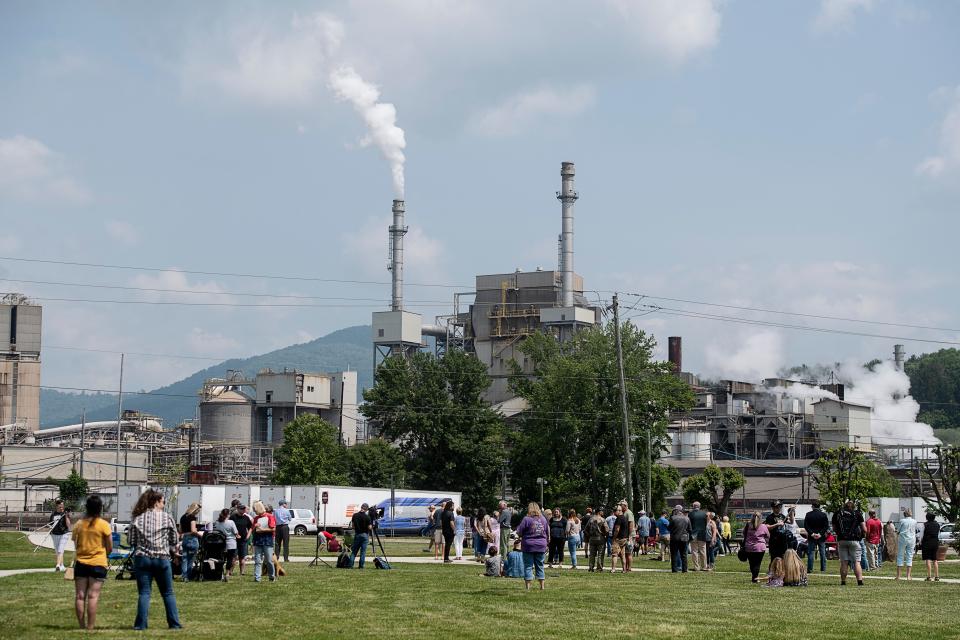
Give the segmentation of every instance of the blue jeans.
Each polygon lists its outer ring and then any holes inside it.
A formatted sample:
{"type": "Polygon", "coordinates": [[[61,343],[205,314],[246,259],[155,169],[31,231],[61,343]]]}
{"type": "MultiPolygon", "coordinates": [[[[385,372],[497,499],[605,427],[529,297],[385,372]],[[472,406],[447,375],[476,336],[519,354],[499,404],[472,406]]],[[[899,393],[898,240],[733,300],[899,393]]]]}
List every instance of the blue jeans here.
{"type": "Polygon", "coordinates": [[[544,563],[544,552],[529,552],[523,551],[524,580],[531,581],[536,577],[537,580],[545,580],[544,563]]]}
{"type": "Polygon", "coordinates": [[[809,537],[807,544],[807,569],[808,573],[813,572],[814,557],[815,551],[819,553],[820,561],[820,571],[825,572],[827,563],[826,544],[826,540],[823,536],[817,540],[809,537]]]}
{"type": "Polygon", "coordinates": [[[580,543],[580,534],[569,537],[567,541],[568,549],[572,567],[575,568],[577,567],[577,549],[580,543]]]}
{"type": "Polygon", "coordinates": [[[363,533],[359,533],[354,536],[351,553],[351,565],[352,565],[359,550],[359,568],[364,568],[366,552],[369,538],[369,534],[363,533]]]}
{"type": "Polygon", "coordinates": [[[606,554],[608,557],[612,555],[612,536],[608,536],[606,543],[606,554]]]}
{"type": "Polygon", "coordinates": [[[185,582],[190,580],[195,559],[199,550],[199,540],[197,536],[191,534],[183,537],[182,544],[182,551],[183,553],[181,565],[182,571],[181,579],[185,582]]]}
{"type": "Polygon", "coordinates": [[[867,557],[867,549],[865,540],[861,538],[860,542],[861,552],[861,568],[865,571],[869,570],[869,563],[867,557]]]}
{"type": "Polygon", "coordinates": [[[266,561],[268,569],[268,575],[271,579],[275,579],[275,566],[273,562],[273,554],[274,548],[272,544],[269,545],[254,545],[254,581],[260,582],[262,575],[262,565],[266,561]]]}
{"type": "Polygon", "coordinates": [[[138,599],[137,614],[134,626],[135,630],[143,630],[147,628],[152,586],[152,579],[156,582],[164,603],[168,628],[181,628],[176,601],[173,588],[173,578],[170,560],[165,558],[152,558],[145,556],[134,556],[134,567],[138,591],[138,599]]]}

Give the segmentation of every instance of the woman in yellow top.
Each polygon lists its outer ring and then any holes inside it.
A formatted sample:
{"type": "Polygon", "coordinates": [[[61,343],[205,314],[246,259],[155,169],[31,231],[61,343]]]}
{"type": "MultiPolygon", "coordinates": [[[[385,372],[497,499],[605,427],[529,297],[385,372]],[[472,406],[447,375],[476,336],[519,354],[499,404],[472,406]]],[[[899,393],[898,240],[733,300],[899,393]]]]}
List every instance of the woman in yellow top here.
{"type": "Polygon", "coordinates": [[[74,570],[76,615],[81,628],[92,630],[95,624],[98,601],[103,582],[106,578],[108,565],[107,556],[112,550],[111,527],[101,516],[103,507],[101,497],[92,494],[86,501],[86,516],[74,526],[72,536],[76,548],[74,570]]]}
{"type": "Polygon", "coordinates": [[[731,552],[730,544],[732,536],[732,529],[729,517],[725,515],[722,519],[721,526],[721,542],[722,542],[725,554],[730,554],[731,552]]]}

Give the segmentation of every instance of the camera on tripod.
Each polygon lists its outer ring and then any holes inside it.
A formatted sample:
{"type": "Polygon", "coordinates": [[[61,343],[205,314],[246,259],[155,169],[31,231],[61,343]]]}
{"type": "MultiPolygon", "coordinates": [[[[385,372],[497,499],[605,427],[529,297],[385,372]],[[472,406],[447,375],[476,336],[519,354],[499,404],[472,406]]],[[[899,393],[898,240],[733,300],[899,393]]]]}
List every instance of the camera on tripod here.
{"type": "Polygon", "coordinates": [[[378,520],[384,517],[385,512],[384,508],[379,508],[375,506],[370,506],[367,513],[372,525],[375,530],[378,528],[378,520]]]}

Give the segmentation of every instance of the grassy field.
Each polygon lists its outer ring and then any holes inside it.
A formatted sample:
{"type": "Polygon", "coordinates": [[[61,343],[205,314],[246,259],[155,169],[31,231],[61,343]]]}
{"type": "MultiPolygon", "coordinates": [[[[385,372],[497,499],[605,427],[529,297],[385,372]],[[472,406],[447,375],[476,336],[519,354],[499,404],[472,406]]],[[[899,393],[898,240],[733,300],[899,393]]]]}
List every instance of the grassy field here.
{"type": "MultiPolygon", "coordinates": [[[[487,638],[507,635],[501,625],[508,625],[510,635],[553,637],[739,638],[760,633],[766,638],[799,638],[814,603],[816,638],[882,637],[895,627],[916,638],[960,638],[955,609],[960,601],[960,585],[917,581],[907,584],[884,580],[869,581],[865,587],[839,587],[837,578],[814,575],[806,590],[768,589],[750,584],[744,565],[729,557],[718,562],[718,570],[736,573],[674,575],[669,573],[597,574],[556,570],[548,571],[547,591],[525,593],[520,580],[482,578],[479,566],[395,564],[394,571],[351,571],[290,565],[290,574],[276,583],[253,583],[249,576],[226,583],[176,584],[182,622],[190,638],[222,638],[248,634],[252,628],[268,628],[272,638],[286,631],[290,637],[313,638],[346,637],[365,638],[419,638],[438,635],[440,627],[460,638],[487,638]]],[[[72,613],[72,584],[56,574],[43,573],[1,578],[0,638],[80,638],[72,613]]],[[[98,637],[129,637],[136,606],[135,583],[110,579],[102,590],[98,637]]],[[[166,635],[162,606],[155,592],[148,636],[166,635]]],[[[4,534],[0,539],[0,557],[5,565],[18,553],[30,552],[4,534]]],[[[662,568],[662,564],[640,559],[636,566],[662,568]]],[[[956,577],[959,572],[955,562],[943,567],[956,577]]]]}

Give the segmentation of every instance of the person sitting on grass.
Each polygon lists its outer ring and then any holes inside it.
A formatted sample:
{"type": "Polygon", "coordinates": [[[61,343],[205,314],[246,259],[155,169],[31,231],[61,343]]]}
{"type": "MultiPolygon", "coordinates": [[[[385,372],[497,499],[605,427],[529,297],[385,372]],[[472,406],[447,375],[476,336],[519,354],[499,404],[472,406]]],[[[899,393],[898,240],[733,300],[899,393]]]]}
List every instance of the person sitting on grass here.
{"type": "Polygon", "coordinates": [[[768,573],[767,587],[780,587],[784,586],[784,562],[782,557],[774,557],[771,561],[768,573]]]}
{"type": "Polygon", "coordinates": [[[807,572],[803,562],[796,551],[792,549],[788,549],[783,558],[783,586],[792,587],[803,587],[807,586],[807,572]]]}
{"type": "Polygon", "coordinates": [[[489,577],[501,577],[502,571],[502,559],[498,553],[498,545],[490,545],[488,553],[488,556],[485,561],[485,571],[483,575],[489,577]]]}
{"type": "Polygon", "coordinates": [[[521,551],[521,543],[519,539],[516,539],[513,545],[513,550],[509,552],[504,562],[503,571],[504,577],[519,578],[523,578],[524,574],[523,561],[523,555],[521,551]]]}

